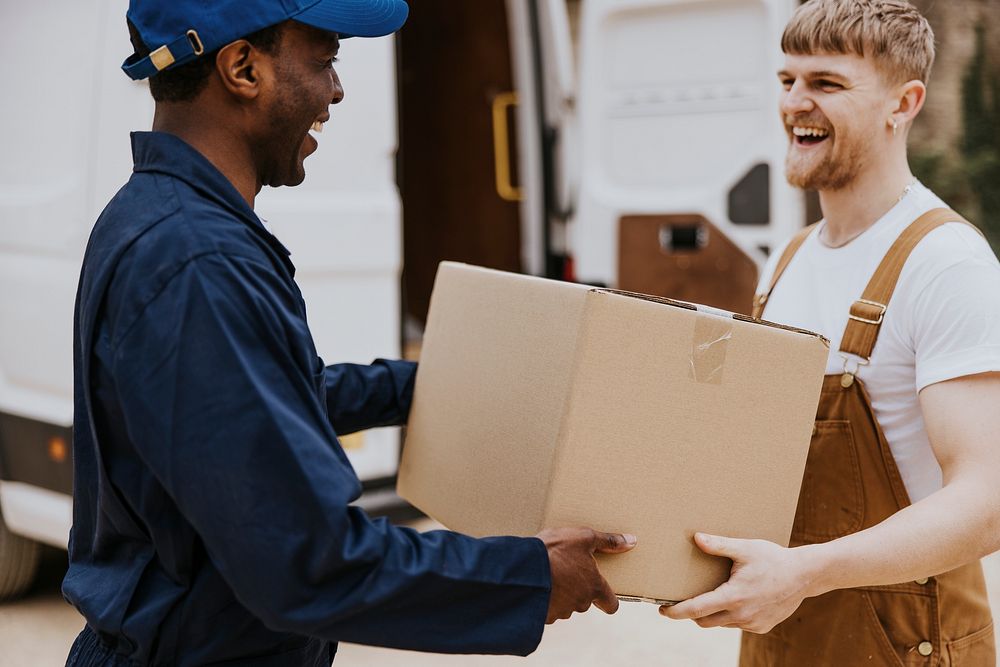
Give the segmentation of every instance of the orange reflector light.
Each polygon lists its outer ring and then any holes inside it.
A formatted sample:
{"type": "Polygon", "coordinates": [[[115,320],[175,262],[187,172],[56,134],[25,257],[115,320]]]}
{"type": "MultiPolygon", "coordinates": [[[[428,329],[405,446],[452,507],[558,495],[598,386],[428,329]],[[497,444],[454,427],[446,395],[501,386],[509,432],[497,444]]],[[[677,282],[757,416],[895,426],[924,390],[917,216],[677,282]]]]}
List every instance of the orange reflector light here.
{"type": "Polygon", "coordinates": [[[50,439],[48,443],[48,456],[53,462],[62,463],[67,460],[69,453],[69,448],[65,439],[57,436],[50,439]]]}

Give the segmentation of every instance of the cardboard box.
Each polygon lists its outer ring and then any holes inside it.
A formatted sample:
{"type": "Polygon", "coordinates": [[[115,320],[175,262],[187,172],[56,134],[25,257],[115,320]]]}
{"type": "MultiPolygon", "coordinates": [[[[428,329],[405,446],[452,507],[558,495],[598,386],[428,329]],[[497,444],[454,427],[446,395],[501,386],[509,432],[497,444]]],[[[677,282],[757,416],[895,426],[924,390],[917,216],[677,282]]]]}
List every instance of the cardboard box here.
{"type": "Polygon", "coordinates": [[[585,525],[599,530],[636,533],[639,545],[627,555],[598,557],[601,570],[619,596],[658,602],[681,600],[712,589],[728,578],[730,561],[701,554],[691,539],[696,531],[788,543],[829,348],[821,336],[660,298],[599,289],[444,262],[436,279],[398,482],[398,494],[449,528],[474,535],[533,535],[546,527],[585,525]]]}

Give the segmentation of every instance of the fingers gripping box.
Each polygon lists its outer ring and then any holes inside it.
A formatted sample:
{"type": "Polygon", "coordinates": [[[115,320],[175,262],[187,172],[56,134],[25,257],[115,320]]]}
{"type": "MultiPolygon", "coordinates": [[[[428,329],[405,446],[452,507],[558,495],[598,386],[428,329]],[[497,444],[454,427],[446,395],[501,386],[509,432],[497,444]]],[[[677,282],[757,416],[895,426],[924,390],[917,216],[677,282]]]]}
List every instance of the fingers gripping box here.
{"type": "Polygon", "coordinates": [[[449,528],[474,535],[533,535],[547,527],[582,525],[605,531],[636,533],[639,546],[625,555],[598,557],[601,570],[619,596],[660,602],[686,599],[716,587],[728,577],[730,561],[702,554],[691,540],[695,531],[788,543],[830,345],[818,335],[667,299],[600,289],[445,262],[440,267],[435,284],[398,481],[398,494],[449,528]]]}

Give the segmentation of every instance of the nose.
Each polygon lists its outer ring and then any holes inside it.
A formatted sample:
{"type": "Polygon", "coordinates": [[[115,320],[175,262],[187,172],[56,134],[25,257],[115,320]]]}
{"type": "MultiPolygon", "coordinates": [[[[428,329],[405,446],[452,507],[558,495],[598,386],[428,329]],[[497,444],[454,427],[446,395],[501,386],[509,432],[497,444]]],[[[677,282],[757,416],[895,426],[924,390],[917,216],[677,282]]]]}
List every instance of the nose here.
{"type": "Polygon", "coordinates": [[[331,100],[331,104],[339,104],[344,99],[345,93],[343,86],[336,71],[332,71],[333,94],[331,100]]]}
{"type": "Polygon", "coordinates": [[[790,89],[784,91],[781,96],[780,101],[780,110],[783,115],[788,116],[793,116],[810,112],[816,107],[809,94],[805,83],[800,80],[796,80],[793,84],[790,89]]]}

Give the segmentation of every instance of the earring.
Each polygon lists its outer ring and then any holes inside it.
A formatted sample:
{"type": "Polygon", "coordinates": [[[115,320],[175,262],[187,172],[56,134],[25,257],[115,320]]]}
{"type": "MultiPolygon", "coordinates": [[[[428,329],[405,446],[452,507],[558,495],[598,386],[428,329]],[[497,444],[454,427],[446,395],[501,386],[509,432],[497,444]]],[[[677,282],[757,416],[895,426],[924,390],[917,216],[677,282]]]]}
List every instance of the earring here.
{"type": "Polygon", "coordinates": [[[898,122],[894,119],[890,119],[891,129],[892,127],[892,133],[893,137],[896,137],[898,128],[898,122]]]}

